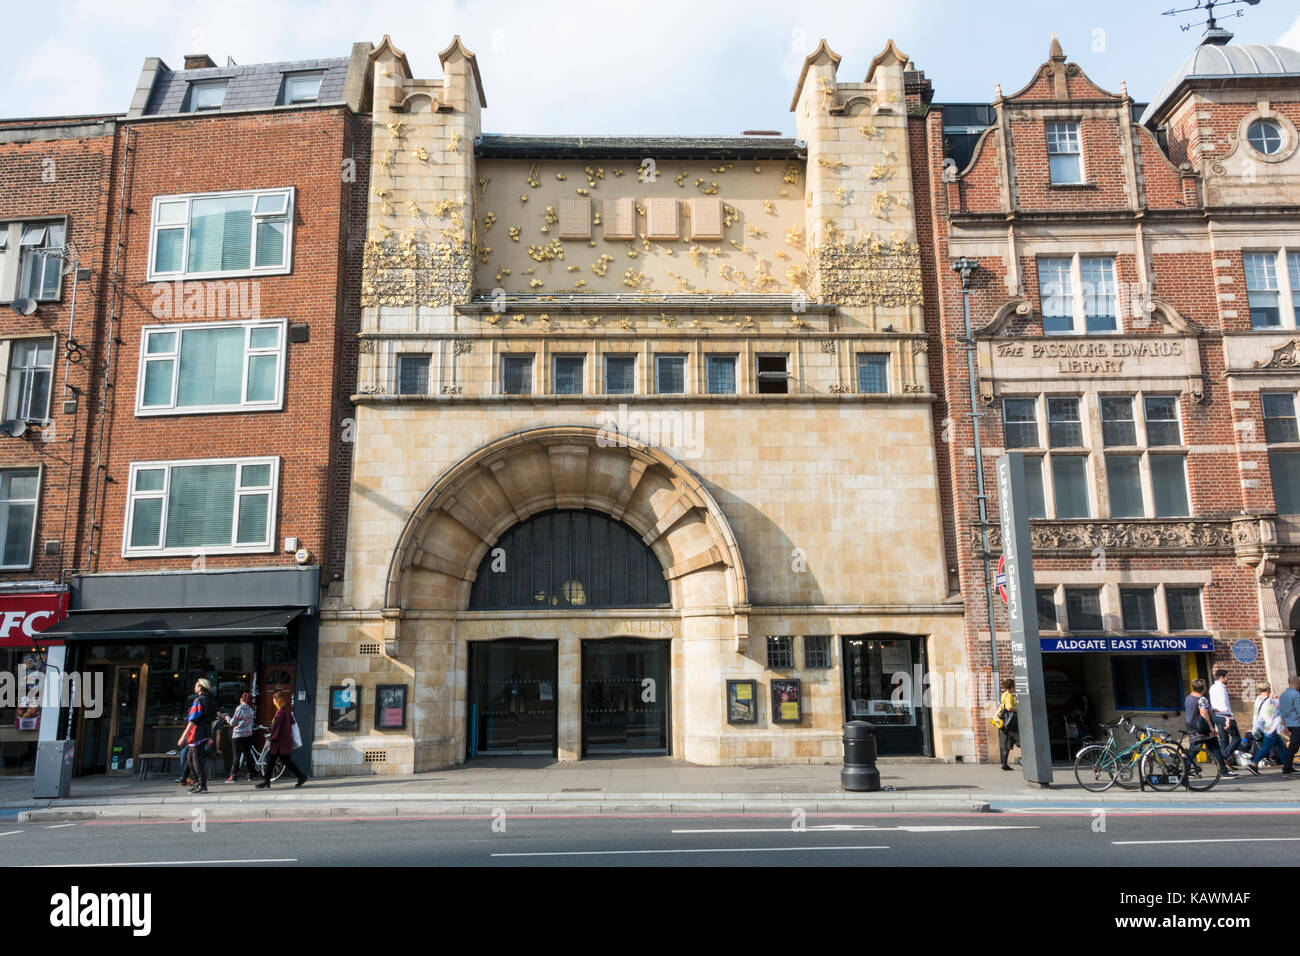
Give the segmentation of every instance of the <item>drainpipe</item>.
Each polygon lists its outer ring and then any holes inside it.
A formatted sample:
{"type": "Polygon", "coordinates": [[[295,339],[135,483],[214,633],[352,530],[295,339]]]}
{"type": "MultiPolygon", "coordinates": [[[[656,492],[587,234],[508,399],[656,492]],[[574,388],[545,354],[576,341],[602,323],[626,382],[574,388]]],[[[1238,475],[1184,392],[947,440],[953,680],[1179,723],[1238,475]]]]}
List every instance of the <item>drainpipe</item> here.
{"type": "Polygon", "coordinates": [[[983,566],[994,695],[996,696],[1000,683],[994,612],[993,581],[989,551],[987,501],[979,427],[980,416],[975,354],[976,346],[972,331],[970,305],[971,277],[978,265],[975,260],[962,257],[954,261],[951,268],[960,275],[961,281],[965,335],[963,348],[967,351],[967,362],[977,489],[981,551],[983,566]]]}

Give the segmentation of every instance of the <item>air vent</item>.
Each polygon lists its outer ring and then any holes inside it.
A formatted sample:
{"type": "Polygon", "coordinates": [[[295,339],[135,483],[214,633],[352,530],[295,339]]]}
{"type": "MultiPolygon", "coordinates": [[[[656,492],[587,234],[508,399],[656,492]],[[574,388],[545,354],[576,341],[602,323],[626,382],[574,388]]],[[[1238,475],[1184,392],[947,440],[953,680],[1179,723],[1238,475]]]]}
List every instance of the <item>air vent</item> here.
{"type": "Polygon", "coordinates": [[[363,753],[363,761],[367,764],[386,763],[388,759],[386,750],[365,750],[363,753]]]}
{"type": "Polygon", "coordinates": [[[377,656],[381,654],[382,647],[380,643],[361,643],[359,646],[359,654],[362,656],[377,656]]]}

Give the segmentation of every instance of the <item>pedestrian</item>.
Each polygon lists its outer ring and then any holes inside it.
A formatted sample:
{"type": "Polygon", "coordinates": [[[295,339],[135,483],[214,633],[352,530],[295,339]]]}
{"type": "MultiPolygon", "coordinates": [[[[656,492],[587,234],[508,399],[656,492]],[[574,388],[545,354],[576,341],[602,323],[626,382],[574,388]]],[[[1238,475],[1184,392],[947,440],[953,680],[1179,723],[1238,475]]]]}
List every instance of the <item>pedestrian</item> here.
{"type": "Polygon", "coordinates": [[[232,772],[232,766],[234,754],[231,733],[231,726],[224,714],[218,713],[213,721],[212,734],[214,754],[218,754],[222,757],[223,771],[223,776],[229,777],[232,772]]]}
{"type": "Polygon", "coordinates": [[[1300,676],[1293,674],[1288,679],[1289,687],[1279,696],[1279,715],[1290,739],[1286,752],[1282,773],[1289,776],[1295,773],[1294,760],[1297,752],[1300,748],[1300,676]]]}
{"type": "MultiPolygon", "coordinates": [[[[1230,761],[1234,752],[1245,750],[1231,706],[1231,697],[1227,686],[1228,674],[1227,669],[1219,668],[1214,673],[1214,682],[1210,689],[1210,702],[1213,724],[1219,736],[1219,749],[1225,761],[1230,761]]],[[[1248,762],[1244,765],[1257,777],[1260,773],[1257,767],[1248,762]]]]}
{"type": "Polygon", "coordinates": [[[234,763],[226,782],[234,783],[242,765],[246,768],[248,782],[252,780],[256,771],[253,753],[253,731],[255,717],[251,702],[251,693],[246,692],[241,695],[239,704],[232,715],[231,731],[234,748],[234,763]]]}
{"type": "Polygon", "coordinates": [[[1252,731],[1263,738],[1252,761],[1253,767],[1257,767],[1271,754],[1282,764],[1285,744],[1281,731],[1282,725],[1278,705],[1278,698],[1272,694],[1270,685],[1266,682],[1259,685],[1260,697],[1257,701],[1252,731]]]}
{"type": "Polygon", "coordinates": [[[307,782],[308,776],[296,767],[291,756],[296,745],[294,737],[295,723],[291,708],[288,706],[291,698],[287,692],[281,691],[273,695],[276,711],[268,737],[268,750],[265,761],[264,780],[255,786],[260,789],[270,787],[277,758],[299,779],[295,787],[300,787],[307,782]]]}
{"type": "MultiPolygon", "coordinates": [[[[1204,679],[1198,678],[1193,681],[1191,693],[1185,698],[1185,727],[1191,738],[1202,738],[1205,749],[1219,764],[1222,774],[1226,776],[1237,776],[1234,772],[1228,767],[1218,746],[1218,739],[1213,723],[1213,715],[1209,699],[1205,696],[1206,684],[1204,679]]],[[[1196,745],[1189,744],[1189,748],[1195,755],[1196,745]]]]}
{"type": "Polygon", "coordinates": [[[211,728],[215,707],[215,701],[211,693],[211,684],[207,679],[199,678],[194,685],[194,694],[188,710],[186,727],[177,745],[187,747],[187,767],[195,782],[190,793],[207,793],[206,749],[211,740],[211,728]]]}
{"type": "Polygon", "coordinates": [[[998,718],[1000,755],[1002,770],[1009,771],[1013,769],[1008,762],[1011,749],[1019,746],[1017,700],[1014,693],[1015,683],[1013,678],[1006,678],[1001,683],[1002,693],[999,704],[998,718]]]}

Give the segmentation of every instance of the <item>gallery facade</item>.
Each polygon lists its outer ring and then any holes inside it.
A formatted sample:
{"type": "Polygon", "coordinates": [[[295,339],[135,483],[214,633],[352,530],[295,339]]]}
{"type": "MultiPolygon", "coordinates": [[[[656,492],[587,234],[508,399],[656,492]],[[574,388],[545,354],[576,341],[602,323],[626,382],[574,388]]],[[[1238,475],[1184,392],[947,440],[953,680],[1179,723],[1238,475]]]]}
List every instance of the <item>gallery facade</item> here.
{"type": "Polygon", "coordinates": [[[878,724],[882,753],[973,756],[970,708],[911,690],[925,672],[963,672],[961,605],[947,586],[917,246],[911,204],[903,56],[890,43],[857,84],[836,80],[839,57],[823,45],[807,59],[791,104],[799,139],[760,135],[713,138],[525,137],[481,134],[484,88],[474,56],[457,40],[441,53],[442,78],[420,80],[388,38],[373,51],[374,159],[363,287],[353,480],[344,593],[322,604],[318,694],[332,705],[318,720],[313,763],[318,774],[421,771],[495,753],[540,753],[568,760],[604,753],[662,753],[704,764],[836,761],[844,720],[866,716],[878,724]]]}

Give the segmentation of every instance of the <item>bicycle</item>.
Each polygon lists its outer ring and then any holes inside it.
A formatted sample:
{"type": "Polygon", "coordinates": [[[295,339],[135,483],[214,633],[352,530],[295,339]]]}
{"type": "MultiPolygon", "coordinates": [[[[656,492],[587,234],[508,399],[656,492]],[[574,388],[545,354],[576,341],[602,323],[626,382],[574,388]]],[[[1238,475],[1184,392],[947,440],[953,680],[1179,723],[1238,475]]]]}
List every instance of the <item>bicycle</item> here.
{"type": "Polygon", "coordinates": [[[1147,779],[1149,773],[1158,780],[1159,785],[1152,784],[1155,789],[1168,791],[1184,785],[1189,791],[1204,792],[1213,788],[1221,779],[1223,768],[1221,761],[1209,749],[1209,744],[1218,740],[1216,734],[1192,735],[1185,731],[1180,734],[1179,742],[1175,745],[1170,744],[1160,756],[1144,755],[1142,765],[1143,780],[1147,779]],[[1186,737],[1188,746],[1182,742],[1186,737]]]}
{"type": "Polygon", "coordinates": [[[1105,743],[1087,745],[1077,752],[1074,767],[1075,776],[1081,786],[1090,792],[1101,793],[1117,784],[1124,789],[1135,789],[1143,785],[1141,763],[1146,752],[1159,744],[1168,744],[1167,732],[1150,726],[1138,728],[1129,715],[1121,715],[1115,723],[1099,725],[1108,735],[1105,743]],[[1121,750],[1114,733],[1119,727],[1137,736],[1137,741],[1121,750]]]}
{"type": "MultiPolygon", "coordinates": [[[[256,768],[260,776],[265,780],[265,771],[267,759],[271,756],[269,752],[269,736],[266,736],[260,749],[255,744],[250,750],[256,768]]],[[[280,761],[276,770],[271,779],[276,781],[284,774],[286,767],[284,762],[280,761]]],[[[263,725],[258,725],[253,728],[255,734],[260,731],[269,734],[269,728],[263,725]]]]}

